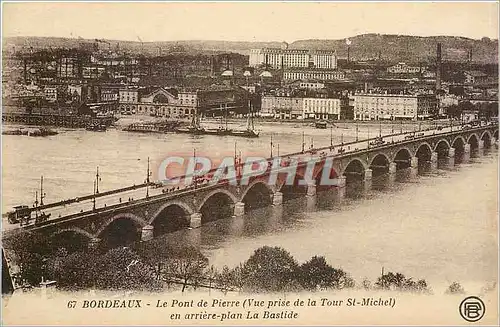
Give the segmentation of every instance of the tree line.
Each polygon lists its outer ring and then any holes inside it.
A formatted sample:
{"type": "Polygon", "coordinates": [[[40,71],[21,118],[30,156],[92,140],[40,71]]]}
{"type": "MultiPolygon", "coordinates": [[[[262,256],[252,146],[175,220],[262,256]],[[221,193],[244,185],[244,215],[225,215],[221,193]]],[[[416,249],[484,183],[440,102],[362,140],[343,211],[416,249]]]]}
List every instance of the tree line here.
{"type": "MultiPolygon", "coordinates": [[[[257,249],[247,260],[232,268],[225,266],[219,269],[210,264],[208,259],[198,248],[187,245],[167,245],[156,240],[137,243],[127,247],[116,248],[106,251],[84,250],[59,246],[40,234],[26,232],[17,236],[9,246],[15,252],[19,273],[14,277],[28,285],[37,286],[43,279],[56,281],[59,288],[67,290],[82,290],[86,289],[156,291],[179,289],[183,292],[189,289],[205,288],[216,289],[226,292],[230,291],[255,293],[264,292],[284,292],[338,290],[358,287],[371,290],[390,290],[428,294],[432,292],[425,279],[415,280],[397,272],[388,272],[378,277],[373,284],[367,279],[358,284],[345,270],[331,266],[323,256],[314,256],[301,264],[287,251],[280,247],[263,246],[257,249]]],[[[458,283],[450,286],[451,293],[459,293],[463,290],[458,283]]]]}

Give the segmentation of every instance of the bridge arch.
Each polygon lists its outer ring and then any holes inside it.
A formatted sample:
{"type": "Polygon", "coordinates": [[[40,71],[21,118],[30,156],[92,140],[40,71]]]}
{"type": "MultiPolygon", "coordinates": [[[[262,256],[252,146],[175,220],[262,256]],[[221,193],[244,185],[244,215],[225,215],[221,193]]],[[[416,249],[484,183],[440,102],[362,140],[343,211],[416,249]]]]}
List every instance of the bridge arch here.
{"type": "Polygon", "coordinates": [[[56,248],[64,248],[70,253],[83,250],[87,248],[90,240],[94,238],[92,234],[80,228],[76,227],[72,227],[59,230],[52,234],[51,239],[52,245],[56,248]]]}
{"type": "Polygon", "coordinates": [[[430,169],[431,163],[432,151],[433,153],[432,146],[427,142],[423,142],[418,145],[415,155],[418,159],[418,172],[419,174],[423,174],[430,169]]]}
{"type": "Polygon", "coordinates": [[[140,229],[148,224],[144,219],[130,213],[122,213],[111,217],[99,228],[95,234],[96,237],[101,239],[100,248],[112,248],[118,246],[126,245],[140,239],[140,229]]]}
{"type": "Polygon", "coordinates": [[[389,166],[390,162],[390,158],[386,153],[380,152],[375,155],[372,159],[370,163],[369,168],[372,169],[372,175],[373,177],[388,173],[389,166]]]}
{"type": "Polygon", "coordinates": [[[479,138],[477,134],[476,133],[471,133],[468,137],[467,139],[467,143],[471,144],[472,147],[472,143],[470,142],[475,142],[473,143],[478,144],[479,138]]]}
{"type": "Polygon", "coordinates": [[[299,184],[305,179],[301,171],[297,171],[292,185],[288,184],[284,180],[278,190],[283,194],[283,201],[288,201],[294,199],[301,198],[307,194],[307,186],[299,184]]]}
{"type": "Polygon", "coordinates": [[[484,142],[484,146],[485,148],[489,148],[491,145],[492,136],[490,132],[491,131],[486,130],[481,134],[481,138],[480,139],[484,142]]]}
{"type": "Polygon", "coordinates": [[[345,175],[346,171],[348,171],[348,167],[350,167],[352,168],[356,166],[359,167],[361,167],[363,172],[367,169],[369,168],[367,163],[361,159],[357,158],[353,158],[348,161],[348,163],[343,167],[341,175],[339,176],[345,175]]]}
{"type": "Polygon", "coordinates": [[[461,135],[459,135],[455,137],[451,143],[454,148],[455,143],[460,139],[463,145],[467,144],[467,142],[465,138],[461,135]]]}
{"type": "Polygon", "coordinates": [[[372,171],[372,188],[377,189],[381,189],[385,188],[386,184],[386,180],[388,176],[390,163],[391,163],[390,158],[387,154],[383,152],[378,152],[372,159],[369,166],[372,171]]]}
{"type": "Polygon", "coordinates": [[[455,159],[455,164],[458,164],[462,162],[465,151],[465,146],[466,142],[463,136],[457,136],[452,142],[452,146],[455,150],[455,155],[454,153],[455,159]]]}
{"type": "Polygon", "coordinates": [[[181,201],[169,201],[158,209],[149,221],[149,224],[153,226],[154,236],[158,236],[166,233],[171,232],[185,228],[189,226],[189,222],[190,216],[194,211],[189,205],[181,201]]]}
{"type": "Polygon", "coordinates": [[[423,151],[427,152],[432,153],[433,149],[433,147],[427,142],[423,142],[419,143],[416,149],[415,156],[417,156],[418,151],[423,151]]]}
{"type": "Polygon", "coordinates": [[[90,239],[94,238],[94,235],[93,235],[85,230],[77,227],[72,227],[70,228],[65,228],[57,231],[52,235],[59,235],[59,234],[71,232],[74,233],[84,236],[90,239]]]}
{"type": "Polygon", "coordinates": [[[438,147],[443,147],[442,143],[445,143],[447,149],[448,149],[452,146],[451,145],[448,140],[443,138],[444,139],[439,139],[436,143],[434,147],[434,151],[438,152],[437,151],[438,147]]]}
{"type": "Polygon", "coordinates": [[[247,211],[261,207],[264,207],[272,204],[272,200],[271,198],[275,191],[270,187],[266,181],[260,180],[253,180],[247,187],[241,196],[241,200],[245,205],[245,211],[247,211]]]}
{"type": "Polygon", "coordinates": [[[367,163],[358,158],[354,158],[349,161],[349,163],[344,167],[342,175],[346,177],[346,195],[350,197],[358,197],[363,193],[365,173],[365,170],[368,169],[367,163]]]}
{"type": "Polygon", "coordinates": [[[412,151],[409,148],[405,147],[401,147],[394,155],[393,162],[396,163],[396,169],[399,170],[405,169],[411,167],[411,159],[413,155],[412,151]]]}
{"type": "Polygon", "coordinates": [[[202,224],[220,219],[229,218],[233,215],[234,205],[238,200],[236,196],[228,190],[224,189],[216,189],[207,194],[201,202],[198,208],[198,212],[202,214],[201,221],[202,224]]]}
{"type": "Polygon", "coordinates": [[[438,163],[438,165],[437,163],[438,168],[442,168],[446,167],[448,158],[449,150],[451,146],[447,139],[441,139],[436,143],[434,151],[437,153],[438,163]]]}

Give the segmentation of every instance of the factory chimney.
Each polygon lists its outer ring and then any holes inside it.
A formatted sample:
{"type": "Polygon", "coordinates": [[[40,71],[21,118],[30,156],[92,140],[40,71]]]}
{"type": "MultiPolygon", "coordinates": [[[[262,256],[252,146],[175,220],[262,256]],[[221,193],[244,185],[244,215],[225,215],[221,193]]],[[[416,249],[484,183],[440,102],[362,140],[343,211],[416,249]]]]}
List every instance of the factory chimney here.
{"type": "Polygon", "coordinates": [[[437,45],[436,60],[436,91],[441,89],[441,84],[442,62],[441,64],[442,58],[442,52],[441,43],[438,43],[437,45]]]}

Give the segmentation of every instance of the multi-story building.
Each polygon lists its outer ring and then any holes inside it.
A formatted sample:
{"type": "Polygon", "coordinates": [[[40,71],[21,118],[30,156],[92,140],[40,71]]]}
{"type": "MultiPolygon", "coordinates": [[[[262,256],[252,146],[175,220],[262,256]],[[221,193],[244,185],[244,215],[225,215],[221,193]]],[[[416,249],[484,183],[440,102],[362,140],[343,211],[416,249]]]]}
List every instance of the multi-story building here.
{"type": "Polygon", "coordinates": [[[288,49],[288,45],[284,43],[281,49],[275,48],[252,49],[250,52],[249,64],[252,68],[264,64],[266,64],[275,69],[283,67],[311,67],[333,69],[337,68],[337,59],[336,52],[331,50],[312,50],[292,49],[288,49]]]}
{"type": "Polygon", "coordinates": [[[325,84],[320,82],[312,81],[300,81],[298,84],[299,88],[303,89],[316,90],[324,89],[325,88],[325,84]]]}
{"type": "Polygon", "coordinates": [[[303,118],[326,119],[330,120],[332,119],[339,120],[341,112],[341,100],[336,98],[303,98],[303,118]]]}
{"type": "Polygon", "coordinates": [[[57,96],[58,92],[57,91],[57,87],[53,87],[47,86],[44,89],[44,91],[45,99],[50,102],[54,102],[57,101],[57,96]]]}
{"type": "Polygon", "coordinates": [[[184,117],[192,118],[192,116],[196,114],[196,101],[194,104],[186,101],[186,97],[187,93],[177,93],[173,90],[168,90],[161,88],[159,88],[154,91],[142,97],[141,98],[137,106],[137,113],[145,115],[159,116],[169,118],[186,118],[184,117]]]}
{"type": "Polygon", "coordinates": [[[315,69],[309,68],[303,69],[293,68],[284,70],[283,75],[283,79],[288,80],[318,80],[322,81],[331,80],[341,80],[345,79],[345,73],[341,71],[332,69],[315,69]]]}
{"type": "Polygon", "coordinates": [[[158,88],[150,93],[141,96],[138,89],[126,89],[120,90],[120,110],[137,114],[159,116],[169,118],[187,118],[192,119],[194,115],[201,113],[211,114],[217,111],[225,110],[241,112],[243,108],[247,108],[248,102],[244,95],[232,88],[211,87],[203,89],[185,89],[181,90],[158,88]],[[138,96],[141,101],[136,101],[138,96]]]}
{"type": "Polygon", "coordinates": [[[358,93],[352,96],[354,104],[354,119],[359,120],[397,119],[411,119],[413,120],[422,119],[433,116],[435,113],[437,100],[434,94],[384,94],[358,93]]]}
{"type": "Polygon", "coordinates": [[[423,72],[423,68],[414,66],[410,66],[403,62],[399,62],[399,63],[393,66],[387,68],[387,72],[389,73],[396,74],[412,74],[419,73],[423,72]]]}
{"type": "Polygon", "coordinates": [[[57,76],[57,77],[64,78],[74,78],[79,76],[79,62],[77,58],[67,57],[63,57],[58,60],[56,68],[57,76]]]}
{"type": "Polygon", "coordinates": [[[280,96],[275,96],[267,95],[262,97],[261,104],[261,108],[260,115],[264,117],[270,117],[284,119],[299,119],[303,118],[303,98],[296,97],[280,96]]]}
{"type": "Polygon", "coordinates": [[[95,79],[100,77],[104,74],[105,70],[105,67],[101,67],[94,65],[90,66],[83,66],[82,69],[82,77],[84,78],[91,79],[95,79]]]}
{"type": "Polygon", "coordinates": [[[100,100],[104,102],[114,101],[118,101],[119,99],[119,88],[113,87],[101,87],[100,96],[100,100]]]}
{"type": "Polygon", "coordinates": [[[191,107],[196,107],[197,105],[197,92],[195,91],[188,91],[184,90],[178,92],[178,101],[179,105],[181,105],[191,107]]]}
{"type": "Polygon", "coordinates": [[[139,96],[139,89],[137,88],[123,88],[118,90],[119,111],[125,112],[136,113],[138,108],[139,96]]]}
{"type": "Polygon", "coordinates": [[[470,84],[472,84],[483,83],[487,81],[488,77],[486,74],[480,71],[467,71],[465,72],[464,73],[465,79],[465,83],[470,84]]]}

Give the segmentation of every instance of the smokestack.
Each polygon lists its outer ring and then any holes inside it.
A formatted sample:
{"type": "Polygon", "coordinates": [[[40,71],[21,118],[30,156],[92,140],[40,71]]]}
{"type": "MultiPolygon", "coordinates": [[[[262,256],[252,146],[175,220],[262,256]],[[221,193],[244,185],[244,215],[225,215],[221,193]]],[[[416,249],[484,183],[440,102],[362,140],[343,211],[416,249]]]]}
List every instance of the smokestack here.
{"type": "Polygon", "coordinates": [[[442,54],[441,43],[438,43],[437,45],[436,60],[436,90],[440,90],[441,88],[441,72],[442,68],[441,66],[442,54]]]}
{"type": "Polygon", "coordinates": [[[349,64],[350,60],[350,48],[348,45],[347,50],[347,61],[349,64]]]}

